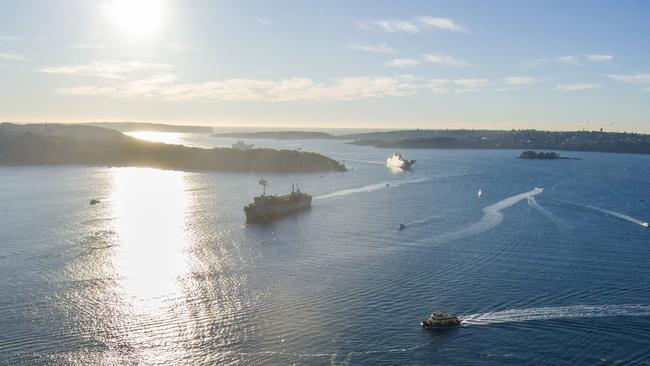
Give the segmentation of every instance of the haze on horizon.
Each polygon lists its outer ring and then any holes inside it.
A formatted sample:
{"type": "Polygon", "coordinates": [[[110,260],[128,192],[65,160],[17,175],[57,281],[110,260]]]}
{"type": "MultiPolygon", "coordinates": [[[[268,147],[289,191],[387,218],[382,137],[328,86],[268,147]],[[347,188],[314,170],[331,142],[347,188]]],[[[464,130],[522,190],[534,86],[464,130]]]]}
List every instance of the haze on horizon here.
{"type": "Polygon", "coordinates": [[[137,121],[216,126],[275,126],[311,128],[469,128],[492,129],[529,128],[557,130],[598,130],[650,133],[650,50],[647,46],[649,3],[637,1],[467,1],[347,1],[315,2],[286,1],[78,0],[61,1],[7,0],[0,3],[0,121],[37,122],[137,121]]]}

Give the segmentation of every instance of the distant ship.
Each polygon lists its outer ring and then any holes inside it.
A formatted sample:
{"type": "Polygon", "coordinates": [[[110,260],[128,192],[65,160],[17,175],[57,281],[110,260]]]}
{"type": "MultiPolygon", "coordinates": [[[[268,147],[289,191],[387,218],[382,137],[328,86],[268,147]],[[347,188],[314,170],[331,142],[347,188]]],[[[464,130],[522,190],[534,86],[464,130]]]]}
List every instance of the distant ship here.
{"type": "Polygon", "coordinates": [[[239,140],[234,144],[232,146],[233,149],[244,150],[249,150],[253,148],[254,146],[254,144],[246,144],[243,140],[239,140]]]}
{"type": "Polygon", "coordinates": [[[415,162],[415,160],[408,160],[404,159],[400,153],[394,153],[391,157],[387,158],[386,163],[387,166],[392,167],[406,169],[410,169],[410,168],[415,162]]]}
{"type": "Polygon", "coordinates": [[[289,194],[280,196],[272,195],[266,195],[266,187],[268,182],[262,178],[258,183],[264,187],[263,194],[254,198],[254,202],[244,207],[245,216],[247,221],[263,220],[268,219],[305,209],[311,207],[312,196],[308,194],[301,192],[299,188],[292,186],[292,190],[289,194]]]}
{"type": "Polygon", "coordinates": [[[433,311],[428,318],[421,321],[421,326],[427,329],[435,329],[433,330],[442,329],[446,329],[453,328],[457,327],[461,325],[461,320],[456,315],[441,312],[433,311]]]}

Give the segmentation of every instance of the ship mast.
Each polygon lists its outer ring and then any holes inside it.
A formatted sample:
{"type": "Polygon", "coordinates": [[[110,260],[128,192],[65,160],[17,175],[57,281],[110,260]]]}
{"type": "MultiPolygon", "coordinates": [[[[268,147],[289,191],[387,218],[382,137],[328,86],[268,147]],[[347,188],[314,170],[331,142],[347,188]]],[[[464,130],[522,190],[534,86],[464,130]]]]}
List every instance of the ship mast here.
{"type": "Polygon", "coordinates": [[[263,178],[258,182],[262,187],[263,185],[263,191],[262,196],[265,196],[266,189],[268,182],[263,178]]]}

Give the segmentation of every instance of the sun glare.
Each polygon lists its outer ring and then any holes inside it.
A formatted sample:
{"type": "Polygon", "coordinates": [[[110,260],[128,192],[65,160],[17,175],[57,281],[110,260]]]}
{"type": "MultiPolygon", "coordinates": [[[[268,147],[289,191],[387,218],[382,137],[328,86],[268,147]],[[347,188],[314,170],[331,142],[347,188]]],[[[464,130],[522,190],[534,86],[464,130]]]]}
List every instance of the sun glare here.
{"type": "Polygon", "coordinates": [[[106,5],[106,12],[116,27],[120,30],[134,36],[139,36],[151,34],[159,27],[163,17],[164,9],[163,4],[161,0],[114,0],[106,5]]]}
{"type": "Polygon", "coordinates": [[[126,135],[140,139],[149,141],[166,143],[167,144],[181,144],[181,133],[168,132],[146,131],[134,131],[132,132],[125,132],[126,135]]]}
{"type": "Polygon", "coordinates": [[[190,203],[186,188],[186,174],[181,172],[160,170],[147,168],[112,168],[111,172],[114,182],[114,189],[109,200],[115,219],[114,229],[120,241],[118,254],[115,258],[121,285],[127,298],[135,303],[131,304],[141,310],[154,310],[162,306],[161,301],[165,296],[176,297],[179,291],[178,277],[183,275],[188,269],[185,251],[191,239],[186,227],[186,211],[190,203]]]}

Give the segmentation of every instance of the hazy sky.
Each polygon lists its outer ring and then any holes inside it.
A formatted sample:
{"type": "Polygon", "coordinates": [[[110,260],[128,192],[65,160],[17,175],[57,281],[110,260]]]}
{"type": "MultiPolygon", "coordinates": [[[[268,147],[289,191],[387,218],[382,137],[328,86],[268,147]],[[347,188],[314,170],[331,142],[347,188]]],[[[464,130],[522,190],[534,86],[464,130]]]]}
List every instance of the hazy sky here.
{"type": "Polygon", "coordinates": [[[599,129],[650,133],[650,1],[514,1],[311,1],[53,0],[0,0],[0,120],[68,122],[93,121],[144,121],[236,126],[361,127],[599,129]]]}

